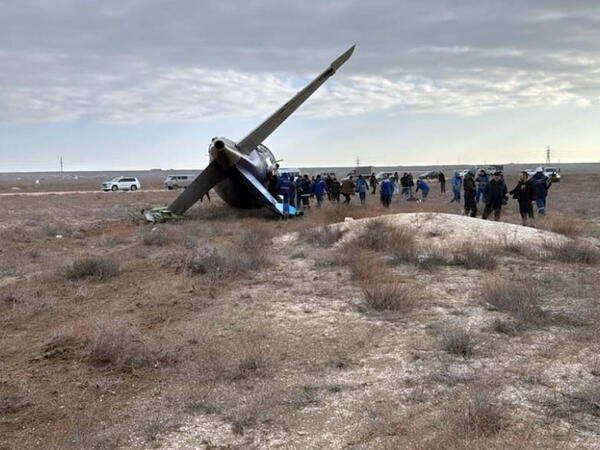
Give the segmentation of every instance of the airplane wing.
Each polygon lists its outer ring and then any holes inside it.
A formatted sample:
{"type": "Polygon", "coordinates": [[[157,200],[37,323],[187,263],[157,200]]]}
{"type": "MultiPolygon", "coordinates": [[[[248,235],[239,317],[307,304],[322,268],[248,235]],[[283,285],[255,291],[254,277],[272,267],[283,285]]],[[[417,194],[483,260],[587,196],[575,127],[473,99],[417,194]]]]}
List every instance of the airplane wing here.
{"type": "MultiPolygon", "coordinates": [[[[263,204],[277,214],[283,216],[283,203],[277,201],[271,194],[252,174],[242,167],[236,166],[235,170],[236,170],[242,175],[246,182],[246,186],[257,195],[263,204]]],[[[291,216],[295,215],[296,211],[294,207],[289,206],[289,215],[291,216]]]]}
{"type": "Polygon", "coordinates": [[[186,211],[203,196],[209,192],[212,187],[213,187],[225,178],[225,173],[219,164],[213,160],[202,172],[171,204],[167,209],[173,213],[182,214],[186,211]]]}
{"type": "Polygon", "coordinates": [[[260,144],[303,103],[330,77],[351,57],[355,47],[354,45],[334,61],[330,65],[327,69],[308,85],[300,91],[290,100],[243,139],[237,143],[237,147],[240,152],[244,154],[249,154],[260,144]]]}

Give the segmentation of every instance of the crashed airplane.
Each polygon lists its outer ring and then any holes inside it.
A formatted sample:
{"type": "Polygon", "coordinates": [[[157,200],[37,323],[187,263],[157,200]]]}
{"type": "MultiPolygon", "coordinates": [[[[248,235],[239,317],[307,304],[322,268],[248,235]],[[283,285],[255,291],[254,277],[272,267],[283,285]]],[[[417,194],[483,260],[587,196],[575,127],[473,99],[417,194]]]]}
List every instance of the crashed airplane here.
{"type": "MultiPolygon", "coordinates": [[[[266,207],[279,215],[283,215],[283,205],[278,197],[274,197],[268,190],[269,175],[276,170],[277,161],[272,153],[262,142],[301,105],[330,77],[352,56],[355,46],[353,46],[331,63],[327,69],[243,139],[237,143],[223,137],[213,138],[209,148],[210,163],[202,173],[168,207],[167,212],[180,216],[213,188],[222,199],[231,206],[244,209],[266,207]]],[[[295,213],[294,208],[290,207],[290,216],[295,213]]]]}

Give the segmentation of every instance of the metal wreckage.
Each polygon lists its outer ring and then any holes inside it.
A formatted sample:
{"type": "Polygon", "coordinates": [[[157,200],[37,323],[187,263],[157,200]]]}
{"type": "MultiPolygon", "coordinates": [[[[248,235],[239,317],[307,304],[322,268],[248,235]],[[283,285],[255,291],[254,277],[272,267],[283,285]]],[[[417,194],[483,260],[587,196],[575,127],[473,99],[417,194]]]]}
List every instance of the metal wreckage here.
{"type": "MultiPolygon", "coordinates": [[[[354,45],[331,63],[329,67],[238,143],[223,137],[214,137],[209,146],[210,163],[192,183],[166,208],[162,207],[141,211],[149,222],[162,222],[182,219],[186,211],[213,188],[224,201],[233,207],[245,209],[266,207],[279,216],[284,216],[283,204],[280,198],[267,190],[270,176],[277,168],[277,161],[273,154],[262,142],[275,130],[351,57],[355,47],[354,45]]],[[[288,215],[295,215],[297,210],[290,205],[288,215]]]]}

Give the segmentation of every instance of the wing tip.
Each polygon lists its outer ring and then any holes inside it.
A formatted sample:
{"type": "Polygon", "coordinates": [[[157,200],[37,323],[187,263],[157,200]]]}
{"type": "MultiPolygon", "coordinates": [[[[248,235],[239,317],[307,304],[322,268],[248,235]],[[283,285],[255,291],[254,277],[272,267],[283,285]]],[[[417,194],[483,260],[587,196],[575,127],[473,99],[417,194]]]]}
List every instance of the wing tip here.
{"type": "Polygon", "coordinates": [[[346,51],[334,61],[331,64],[331,69],[336,70],[344,64],[352,55],[355,49],[356,45],[357,44],[354,44],[346,51]]]}

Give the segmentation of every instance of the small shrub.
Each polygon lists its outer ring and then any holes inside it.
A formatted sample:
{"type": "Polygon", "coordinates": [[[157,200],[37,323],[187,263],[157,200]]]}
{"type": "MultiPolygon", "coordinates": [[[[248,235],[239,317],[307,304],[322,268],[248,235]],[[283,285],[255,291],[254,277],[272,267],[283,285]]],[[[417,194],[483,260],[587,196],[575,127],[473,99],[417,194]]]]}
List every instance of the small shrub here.
{"type": "Polygon", "coordinates": [[[456,425],[461,434],[468,436],[478,435],[489,436],[497,433],[508,426],[506,408],[497,403],[496,396],[491,391],[484,387],[475,386],[471,390],[469,397],[463,406],[457,418],[456,425]]]}
{"type": "Polygon", "coordinates": [[[120,270],[118,262],[112,259],[105,257],[89,257],[87,258],[79,259],[72,263],[72,265],[66,269],[66,277],[73,280],[77,280],[85,278],[92,278],[103,281],[119,274],[120,270]]]}
{"type": "Polygon", "coordinates": [[[455,265],[459,265],[465,267],[466,269],[493,270],[497,267],[497,260],[493,249],[491,249],[484,247],[473,247],[469,245],[463,245],[457,254],[453,255],[452,262],[455,265]]]}
{"type": "Polygon", "coordinates": [[[600,263],[600,251],[593,247],[588,245],[589,246],[573,241],[569,241],[558,244],[545,243],[544,247],[551,252],[552,257],[561,262],[572,263],[578,263],[592,265],[600,263]]]}
{"type": "Polygon", "coordinates": [[[539,293],[535,286],[518,282],[510,282],[502,280],[488,280],[483,286],[482,295],[485,301],[502,311],[511,314],[517,323],[528,323],[541,324],[547,320],[547,314],[539,307],[539,293]]]}
{"type": "Polygon", "coordinates": [[[535,224],[539,228],[563,235],[572,238],[580,236],[583,232],[585,228],[585,222],[570,215],[560,215],[556,214],[551,216],[539,217],[535,224]]]}
{"type": "Polygon", "coordinates": [[[129,372],[135,369],[153,367],[160,361],[166,361],[166,355],[158,345],[129,324],[120,321],[114,322],[109,319],[97,321],[92,327],[88,335],[84,336],[85,344],[83,348],[83,358],[93,365],[108,366],[118,371],[129,372]]]}
{"type": "Polygon", "coordinates": [[[366,286],[362,289],[367,305],[372,308],[379,311],[407,311],[413,308],[416,302],[415,293],[401,285],[396,283],[374,283],[366,286]]]}
{"type": "Polygon", "coordinates": [[[195,250],[192,255],[187,264],[188,270],[194,274],[240,274],[253,269],[253,261],[243,254],[236,255],[226,249],[220,249],[207,247],[203,247],[195,250]]]}
{"type": "Polygon", "coordinates": [[[497,333],[509,335],[515,334],[517,330],[517,327],[513,321],[504,320],[498,319],[494,319],[496,320],[492,323],[491,330],[497,333]]]}
{"type": "Polygon", "coordinates": [[[577,412],[585,413],[596,417],[600,417],[600,383],[596,381],[576,392],[570,396],[570,402],[571,410],[577,412]]]}
{"type": "Polygon", "coordinates": [[[472,355],[473,349],[473,345],[471,336],[469,332],[462,330],[451,330],[453,331],[448,331],[442,334],[440,343],[443,350],[449,353],[468,358],[472,355]]]}
{"type": "Polygon", "coordinates": [[[343,237],[343,231],[334,226],[321,226],[321,227],[310,229],[302,233],[302,238],[308,243],[313,246],[327,248],[331,247],[343,237]]]}
{"type": "Polygon", "coordinates": [[[391,230],[389,226],[382,222],[378,221],[370,221],[364,230],[357,239],[356,244],[360,247],[366,249],[380,252],[386,250],[386,236],[391,230]]]}
{"type": "Polygon", "coordinates": [[[27,407],[29,403],[25,396],[20,389],[2,382],[0,385],[0,415],[7,415],[16,413],[27,407]]]}
{"type": "Polygon", "coordinates": [[[158,229],[154,229],[150,231],[145,233],[144,234],[142,239],[144,246],[155,246],[160,247],[168,245],[170,241],[169,237],[162,231],[158,229]]]}

